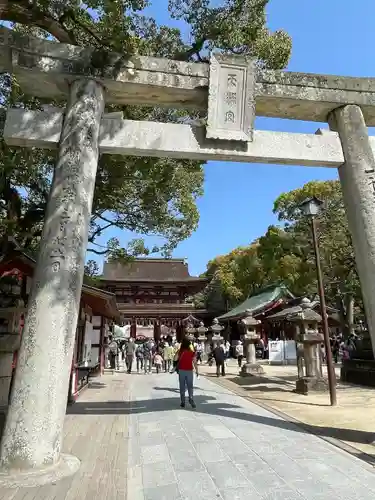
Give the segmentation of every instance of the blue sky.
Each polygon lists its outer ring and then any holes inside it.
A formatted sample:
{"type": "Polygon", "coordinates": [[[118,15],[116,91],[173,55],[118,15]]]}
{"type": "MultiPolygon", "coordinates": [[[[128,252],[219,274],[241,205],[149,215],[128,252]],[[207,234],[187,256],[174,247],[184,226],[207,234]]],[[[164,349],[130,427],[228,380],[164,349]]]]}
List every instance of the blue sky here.
{"type": "MultiPolygon", "coordinates": [[[[209,162],[205,167],[205,194],[198,202],[200,221],[198,230],[187,240],[181,243],[175,251],[174,257],[187,257],[191,275],[197,275],[204,271],[209,260],[218,255],[226,253],[238,246],[247,244],[264,233],[269,225],[276,222],[272,210],[273,202],[280,193],[294,189],[311,180],[336,179],[336,169],[214,162],[209,162]]],[[[375,76],[375,60],[374,56],[375,38],[374,20],[375,16],[375,0],[316,0],[309,2],[298,0],[271,0],[268,9],[268,25],[272,30],[283,28],[292,36],[293,50],[288,70],[314,73],[359,76],[375,76]]],[[[314,133],[320,124],[287,120],[258,118],[256,128],[281,131],[314,133]]],[[[170,24],[167,8],[168,0],[152,0],[153,5],[149,10],[159,23],[170,24]]],[[[124,245],[128,236],[120,231],[105,232],[105,239],[116,235],[124,245]]]]}

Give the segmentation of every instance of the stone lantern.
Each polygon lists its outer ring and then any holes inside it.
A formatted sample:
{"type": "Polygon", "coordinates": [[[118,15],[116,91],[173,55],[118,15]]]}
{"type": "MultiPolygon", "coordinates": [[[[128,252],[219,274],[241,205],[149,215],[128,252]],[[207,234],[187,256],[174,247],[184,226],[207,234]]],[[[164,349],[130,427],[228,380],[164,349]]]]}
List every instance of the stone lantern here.
{"type": "Polygon", "coordinates": [[[325,391],[329,388],[327,382],[322,375],[322,367],[321,362],[320,347],[324,340],[323,334],[318,332],[318,323],[321,322],[321,316],[311,309],[311,302],[306,298],[301,301],[301,311],[295,313],[287,317],[288,321],[295,322],[299,327],[300,332],[297,336],[297,343],[303,344],[303,354],[305,369],[305,373],[299,373],[299,377],[296,383],[296,393],[307,394],[311,391],[325,391]]]}
{"type": "Polygon", "coordinates": [[[261,336],[256,332],[256,328],[261,322],[250,315],[245,318],[241,320],[241,325],[242,324],[246,332],[243,337],[246,356],[246,363],[242,367],[240,374],[242,376],[258,376],[264,374],[264,370],[262,366],[256,361],[256,350],[255,346],[261,336]]]}
{"type": "Polygon", "coordinates": [[[203,322],[201,321],[198,328],[197,327],[196,331],[198,334],[198,340],[205,342],[207,340],[206,333],[208,329],[205,327],[203,322]]]}
{"type": "Polygon", "coordinates": [[[217,318],[215,318],[210,328],[211,331],[213,335],[212,334],[212,338],[213,346],[214,348],[221,343],[224,339],[221,333],[224,328],[223,326],[219,324],[219,322],[217,318]]]}
{"type": "Polygon", "coordinates": [[[196,329],[193,325],[193,324],[189,322],[186,326],[185,328],[186,334],[187,339],[192,342],[195,340],[195,335],[196,329]]]}
{"type": "Polygon", "coordinates": [[[198,335],[198,339],[199,341],[204,343],[205,346],[207,342],[207,340],[206,331],[207,333],[208,328],[205,327],[203,322],[201,321],[198,328],[197,327],[196,331],[198,335]]]}
{"type": "Polygon", "coordinates": [[[206,333],[208,329],[208,328],[205,327],[203,322],[201,321],[198,328],[197,327],[196,331],[198,335],[198,341],[203,342],[203,352],[202,354],[206,355],[207,353],[208,344],[207,339],[206,333]]]}

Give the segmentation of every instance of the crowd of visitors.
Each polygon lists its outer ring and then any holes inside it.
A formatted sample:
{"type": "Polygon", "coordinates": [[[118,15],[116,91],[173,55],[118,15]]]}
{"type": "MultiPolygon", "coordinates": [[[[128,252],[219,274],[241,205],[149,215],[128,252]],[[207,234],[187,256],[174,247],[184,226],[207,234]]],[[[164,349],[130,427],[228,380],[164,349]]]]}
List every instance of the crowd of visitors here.
{"type": "MultiPolygon", "coordinates": [[[[119,368],[118,364],[120,359],[124,362],[128,374],[132,373],[134,364],[137,373],[151,374],[154,369],[157,374],[162,373],[178,373],[180,391],[181,407],[185,407],[185,394],[187,389],[190,406],[195,409],[195,403],[193,397],[193,386],[194,372],[198,377],[198,365],[205,361],[205,344],[198,340],[191,340],[184,338],[181,343],[170,337],[164,337],[159,342],[149,339],[142,341],[131,339],[118,343],[114,341],[109,344],[108,358],[111,369],[119,368]]],[[[217,376],[225,376],[226,361],[230,356],[230,342],[223,342],[211,344],[207,358],[209,364],[215,362],[217,376]]],[[[243,347],[240,353],[236,351],[239,361],[240,366],[243,358],[243,347]]]]}
{"type": "MultiPolygon", "coordinates": [[[[198,365],[206,361],[210,366],[215,363],[217,377],[226,375],[226,363],[232,353],[237,360],[240,369],[244,359],[244,344],[238,340],[232,350],[229,341],[216,342],[210,345],[207,353],[205,349],[205,345],[202,341],[185,338],[180,343],[171,337],[164,337],[158,343],[151,339],[141,341],[131,338],[120,343],[112,342],[109,347],[109,361],[111,369],[117,369],[116,360],[122,359],[126,366],[127,373],[132,374],[134,364],[137,373],[151,374],[154,369],[157,374],[162,373],[178,373],[180,391],[181,407],[185,407],[185,393],[187,389],[190,406],[195,409],[195,403],[193,397],[193,386],[194,372],[198,377],[198,365]]],[[[345,339],[340,335],[334,335],[330,337],[332,353],[335,363],[349,358],[356,346],[356,336],[352,335],[345,339]]],[[[263,351],[256,356],[264,359],[266,350],[264,343],[256,346],[263,351]]],[[[325,361],[324,345],[322,346],[322,357],[325,361]]]]}
{"type": "MultiPolygon", "coordinates": [[[[357,335],[353,334],[349,335],[346,340],[342,334],[338,334],[330,337],[330,343],[333,359],[336,364],[347,359],[350,359],[351,353],[355,350],[356,346],[357,339],[357,335]]],[[[324,361],[325,359],[324,345],[322,345],[322,355],[324,361]]]]}

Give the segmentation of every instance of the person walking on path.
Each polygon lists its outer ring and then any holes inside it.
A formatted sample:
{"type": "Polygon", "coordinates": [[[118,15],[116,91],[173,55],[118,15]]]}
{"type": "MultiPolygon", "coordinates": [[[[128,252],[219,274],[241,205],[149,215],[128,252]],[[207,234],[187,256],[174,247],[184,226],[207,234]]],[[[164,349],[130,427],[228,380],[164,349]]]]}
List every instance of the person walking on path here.
{"type": "Polygon", "coordinates": [[[159,351],[154,355],[154,364],[156,369],[156,373],[158,374],[162,371],[163,359],[163,358],[159,351]]]}
{"type": "Polygon", "coordinates": [[[200,340],[197,344],[196,351],[196,355],[197,363],[200,364],[202,363],[203,345],[200,340]]]}
{"type": "Polygon", "coordinates": [[[141,344],[139,344],[136,349],[136,354],[135,352],[136,358],[136,364],[137,372],[138,374],[140,370],[143,370],[144,358],[144,346],[141,344]]]}
{"type": "Polygon", "coordinates": [[[239,368],[241,368],[242,364],[242,361],[244,356],[244,352],[243,345],[241,341],[238,341],[235,351],[236,351],[236,355],[239,368]]]}
{"type": "Polygon", "coordinates": [[[225,376],[225,366],[226,354],[224,349],[224,345],[222,343],[216,345],[213,351],[213,355],[216,363],[216,371],[217,377],[219,377],[221,372],[221,376],[225,376]]]}
{"type": "Polygon", "coordinates": [[[179,352],[177,365],[179,378],[179,385],[181,402],[180,406],[183,408],[185,407],[185,393],[187,388],[188,392],[189,402],[192,408],[195,409],[196,405],[193,398],[193,382],[194,376],[193,371],[195,370],[197,376],[198,374],[198,366],[196,360],[195,351],[191,350],[190,343],[188,339],[184,338],[181,344],[179,352]]]}
{"type": "Polygon", "coordinates": [[[127,373],[129,374],[131,373],[134,356],[136,348],[136,345],[133,338],[130,338],[129,341],[126,346],[126,357],[127,373]]]}
{"type": "Polygon", "coordinates": [[[152,369],[152,355],[153,344],[151,340],[149,340],[144,343],[143,347],[144,357],[144,374],[151,373],[152,369]]]}
{"type": "Polygon", "coordinates": [[[166,342],[164,345],[163,352],[164,366],[164,370],[166,373],[170,371],[172,363],[174,356],[174,350],[172,346],[171,346],[166,342]]]}

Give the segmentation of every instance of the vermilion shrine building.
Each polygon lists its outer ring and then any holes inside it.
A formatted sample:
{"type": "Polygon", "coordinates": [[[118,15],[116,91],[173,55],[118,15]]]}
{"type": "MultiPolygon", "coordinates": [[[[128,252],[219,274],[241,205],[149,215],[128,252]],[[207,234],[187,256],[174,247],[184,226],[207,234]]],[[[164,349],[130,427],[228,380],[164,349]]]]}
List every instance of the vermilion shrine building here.
{"type": "Polygon", "coordinates": [[[184,259],[141,258],[127,263],[117,261],[105,263],[101,283],[101,288],[115,294],[118,308],[122,318],[123,324],[131,326],[131,336],[135,337],[142,331],[142,327],[153,326],[155,340],[159,338],[163,325],[175,331],[178,339],[182,335],[183,320],[191,315],[202,320],[207,316],[207,311],[203,309],[195,309],[194,305],[186,302],[187,298],[202,290],[207,285],[207,279],[190,276],[187,263],[184,259]]]}
{"type": "MultiPolygon", "coordinates": [[[[0,258],[0,413],[0,428],[1,426],[1,414],[6,411],[13,372],[15,367],[27,309],[27,305],[32,283],[36,263],[32,256],[21,250],[14,250],[0,258]]],[[[103,372],[105,367],[105,351],[112,322],[121,320],[114,295],[103,290],[83,284],[82,289],[72,360],[69,392],[67,396],[70,401],[75,400],[82,388],[87,384],[89,373],[99,374],[103,372]]]]}

